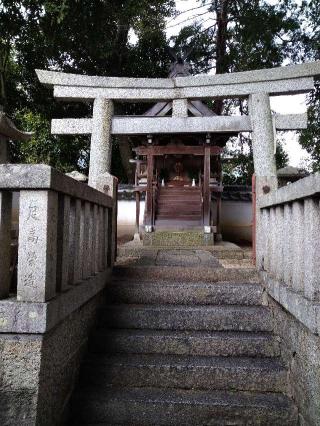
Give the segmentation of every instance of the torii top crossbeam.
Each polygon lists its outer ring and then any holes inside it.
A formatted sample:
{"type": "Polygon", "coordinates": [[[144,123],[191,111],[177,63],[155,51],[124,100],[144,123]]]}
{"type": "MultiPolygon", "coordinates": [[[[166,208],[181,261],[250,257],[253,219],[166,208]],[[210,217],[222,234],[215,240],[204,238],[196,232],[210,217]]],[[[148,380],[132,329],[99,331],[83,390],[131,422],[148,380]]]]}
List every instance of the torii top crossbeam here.
{"type": "Polygon", "coordinates": [[[89,184],[96,187],[98,176],[110,170],[111,158],[111,134],[126,135],[156,133],[211,133],[253,131],[253,146],[255,170],[257,176],[265,177],[276,176],[274,153],[275,130],[292,130],[305,128],[307,124],[306,114],[272,116],[269,96],[286,95],[307,93],[314,89],[314,77],[320,76],[320,61],[297,65],[211,76],[182,77],[161,79],[102,77],[70,74],[40,70],[36,70],[40,82],[53,88],[55,97],[65,101],[94,101],[93,115],[92,119],[74,119],[52,120],[52,132],[56,134],[92,134],[89,184]],[[246,98],[249,98],[249,116],[232,116],[188,117],[188,101],[193,100],[225,98],[246,98]],[[173,110],[172,117],[113,117],[113,101],[130,102],[154,102],[163,101],[172,101],[173,110]]]}

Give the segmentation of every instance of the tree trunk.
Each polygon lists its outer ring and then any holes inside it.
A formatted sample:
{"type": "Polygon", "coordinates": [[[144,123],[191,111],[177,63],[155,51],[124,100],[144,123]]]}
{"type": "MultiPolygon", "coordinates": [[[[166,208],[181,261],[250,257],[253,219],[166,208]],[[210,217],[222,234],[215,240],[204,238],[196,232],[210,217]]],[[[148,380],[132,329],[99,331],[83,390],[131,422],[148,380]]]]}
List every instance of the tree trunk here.
{"type": "MultiPolygon", "coordinates": [[[[228,11],[229,0],[217,0],[215,3],[215,9],[217,24],[216,49],[216,74],[220,74],[228,72],[228,66],[226,58],[227,42],[228,11]]],[[[213,109],[216,114],[221,115],[223,108],[223,100],[215,100],[213,109]]]]}

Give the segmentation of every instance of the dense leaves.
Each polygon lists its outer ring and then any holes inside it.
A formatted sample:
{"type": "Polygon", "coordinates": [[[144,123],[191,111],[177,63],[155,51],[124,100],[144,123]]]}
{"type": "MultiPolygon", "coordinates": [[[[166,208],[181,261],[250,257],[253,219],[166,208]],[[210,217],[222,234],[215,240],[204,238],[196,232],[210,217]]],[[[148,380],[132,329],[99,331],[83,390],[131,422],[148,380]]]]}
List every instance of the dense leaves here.
{"type": "MultiPolygon", "coordinates": [[[[175,1],[171,0],[62,0],[58,2],[53,0],[0,0],[0,104],[21,128],[35,131],[35,136],[29,144],[12,144],[12,161],[45,162],[65,171],[77,168],[87,173],[89,157],[89,142],[87,137],[53,137],[50,133],[50,118],[55,117],[83,117],[91,115],[91,105],[58,103],[52,97],[52,92],[38,83],[34,70],[40,68],[94,75],[145,77],[166,77],[170,58],[167,51],[168,44],[189,53],[192,72],[231,72],[278,66],[307,59],[319,59],[320,33],[320,13],[318,0],[304,0],[300,2],[293,0],[199,0],[191,8],[195,16],[186,18],[185,25],[177,36],[167,40],[165,28],[176,25],[175,1]]],[[[237,141],[229,144],[226,150],[225,176],[232,181],[249,182],[253,168],[251,140],[243,135],[237,141]]],[[[320,151],[318,147],[320,118],[320,93],[319,88],[310,98],[309,118],[311,123],[307,131],[302,133],[301,142],[311,154],[314,161],[314,169],[320,169],[320,151]]],[[[123,181],[128,178],[127,153],[117,139],[114,144],[113,170],[123,181]]],[[[218,114],[239,112],[247,115],[246,102],[232,101],[225,102],[217,101],[212,106],[218,114]]],[[[145,107],[141,105],[128,104],[124,107],[117,104],[117,113],[141,113],[145,107]]],[[[279,142],[279,167],[288,162],[279,142]]]]}
{"type": "MultiPolygon", "coordinates": [[[[64,0],[59,2],[44,0],[26,0],[16,1],[0,0],[0,103],[15,120],[19,126],[35,131],[35,136],[30,144],[16,145],[12,150],[12,161],[45,162],[66,171],[77,168],[86,172],[88,165],[88,138],[78,138],[54,137],[50,135],[49,120],[53,117],[83,117],[90,114],[90,106],[82,104],[65,105],[54,101],[51,91],[40,85],[35,74],[36,68],[49,69],[83,74],[142,77],[165,77],[170,60],[166,52],[165,17],[172,13],[174,5],[173,0],[128,0],[124,1],[112,0],[64,0]],[[132,33],[137,37],[137,43],[131,43],[132,33]]],[[[121,161],[116,149],[114,165],[121,161]]]]}

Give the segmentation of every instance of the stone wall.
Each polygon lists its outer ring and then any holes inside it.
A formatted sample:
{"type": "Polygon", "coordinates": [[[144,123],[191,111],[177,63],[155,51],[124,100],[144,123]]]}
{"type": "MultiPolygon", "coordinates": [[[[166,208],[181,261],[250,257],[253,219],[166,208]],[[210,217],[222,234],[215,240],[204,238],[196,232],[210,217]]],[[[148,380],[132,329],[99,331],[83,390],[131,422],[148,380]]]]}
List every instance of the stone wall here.
{"type": "Polygon", "coordinates": [[[54,328],[45,334],[0,334],[0,422],[1,426],[10,425],[33,425],[48,426],[60,424],[67,415],[67,407],[77,376],[82,356],[86,350],[88,337],[93,326],[100,306],[104,299],[102,291],[80,308],[67,317],[54,328]]]}
{"type": "Polygon", "coordinates": [[[320,339],[319,335],[314,334],[278,303],[269,296],[269,301],[273,312],[274,318],[275,333],[280,337],[281,351],[281,355],[288,369],[290,388],[291,393],[299,410],[299,418],[301,426],[316,426],[320,425],[320,339]]]}

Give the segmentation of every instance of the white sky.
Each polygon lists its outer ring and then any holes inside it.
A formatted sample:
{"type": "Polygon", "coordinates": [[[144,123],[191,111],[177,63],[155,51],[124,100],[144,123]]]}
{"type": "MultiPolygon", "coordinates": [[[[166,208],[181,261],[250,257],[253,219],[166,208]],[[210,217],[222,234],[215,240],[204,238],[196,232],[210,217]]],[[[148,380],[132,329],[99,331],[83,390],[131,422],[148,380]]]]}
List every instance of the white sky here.
{"type": "MultiPolygon", "coordinates": [[[[297,95],[293,96],[289,96],[271,97],[271,107],[274,112],[283,114],[304,113],[307,109],[304,95],[297,95]]],[[[289,156],[289,163],[293,166],[299,166],[303,160],[308,160],[309,156],[307,152],[301,147],[298,141],[298,135],[294,132],[285,132],[285,137],[284,148],[289,156]]],[[[190,11],[182,14],[175,19],[169,18],[167,33],[168,37],[178,34],[180,30],[184,25],[191,24],[192,20],[185,22],[180,25],[179,23],[194,15],[194,11],[190,11]]],[[[176,4],[177,10],[182,12],[197,6],[201,5],[200,0],[176,0],[176,4]]],[[[197,14],[205,11],[206,7],[203,8],[196,11],[197,14]]],[[[204,24],[205,27],[210,25],[210,21],[206,21],[204,24]]],[[[268,0],[273,4],[277,2],[277,0],[268,0]]]]}

